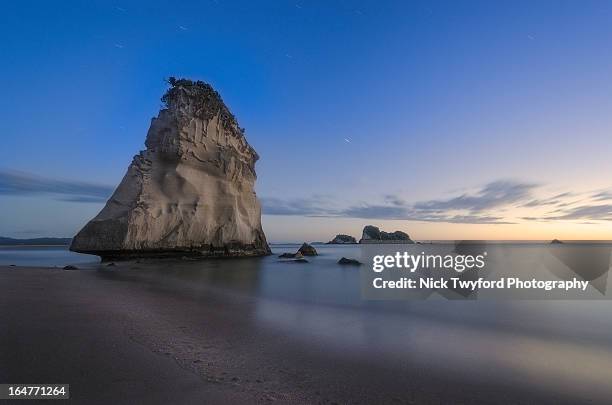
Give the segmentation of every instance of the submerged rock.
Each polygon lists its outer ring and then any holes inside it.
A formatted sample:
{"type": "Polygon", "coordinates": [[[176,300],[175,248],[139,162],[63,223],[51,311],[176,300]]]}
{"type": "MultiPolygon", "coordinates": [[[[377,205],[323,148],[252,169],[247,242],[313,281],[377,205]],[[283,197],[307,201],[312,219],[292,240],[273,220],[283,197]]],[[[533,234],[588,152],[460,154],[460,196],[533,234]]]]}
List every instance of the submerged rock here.
{"type": "Polygon", "coordinates": [[[343,265],[361,265],[362,263],[355,259],[352,259],[343,257],[336,263],[343,265]]]}
{"type": "Polygon", "coordinates": [[[284,253],[280,255],[279,254],[279,258],[286,259],[296,259],[303,258],[303,255],[299,252],[295,253],[284,253]]]}
{"type": "Polygon", "coordinates": [[[397,231],[389,233],[382,231],[377,227],[370,225],[364,227],[362,234],[362,237],[359,243],[400,243],[413,244],[414,242],[410,239],[409,235],[401,231],[397,231]]]}
{"type": "Polygon", "coordinates": [[[303,243],[303,245],[299,248],[298,253],[300,253],[305,256],[314,256],[318,255],[318,254],[315,248],[311,245],[307,243],[303,243]]]}
{"type": "Polygon", "coordinates": [[[77,267],[73,265],[68,265],[63,267],[63,270],[78,270],[78,267],[77,267]]]}
{"type": "Polygon", "coordinates": [[[331,244],[356,244],[357,240],[353,237],[349,235],[342,234],[338,234],[330,241],[326,243],[331,244]]]}
{"type": "Polygon", "coordinates": [[[144,257],[188,256],[193,257],[226,256],[258,256],[271,254],[261,224],[261,208],[254,191],[256,177],[255,166],[259,156],[246,140],[244,132],[217,92],[208,84],[198,81],[170,78],[170,88],[162,98],[165,106],[152,121],[145,141],[146,149],[135,156],[123,179],[100,213],[86,225],[73,239],[69,250],[98,255],[104,260],[111,260],[144,257]]]}

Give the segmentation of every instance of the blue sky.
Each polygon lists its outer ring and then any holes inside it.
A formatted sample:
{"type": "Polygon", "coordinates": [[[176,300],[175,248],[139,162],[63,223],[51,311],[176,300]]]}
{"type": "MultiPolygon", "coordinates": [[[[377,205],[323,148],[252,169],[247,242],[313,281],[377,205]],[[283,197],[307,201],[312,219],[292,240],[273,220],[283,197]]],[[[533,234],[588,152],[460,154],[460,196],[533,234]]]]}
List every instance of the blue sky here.
{"type": "Polygon", "coordinates": [[[612,2],[545,1],[531,2],[434,2],[276,1],[264,2],[211,0],[195,2],[13,2],[4,4],[0,16],[0,68],[4,95],[0,101],[0,235],[23,237],[48,235],[70,236],[102,207],[104,188],[112,189],[121,179],[133,155],[142,149],[150,119],[157,114],[168,75],[208,81],[219,91],[246,131],[248,140],[259,153],[257,192],[264,204],[264,228],[271,241],[327,240],[337,233],[357,234],[368,223],[405,231],[418,239],[477,238],[610,238],[612,169],[610,128],[612,113],[612,2]]]}

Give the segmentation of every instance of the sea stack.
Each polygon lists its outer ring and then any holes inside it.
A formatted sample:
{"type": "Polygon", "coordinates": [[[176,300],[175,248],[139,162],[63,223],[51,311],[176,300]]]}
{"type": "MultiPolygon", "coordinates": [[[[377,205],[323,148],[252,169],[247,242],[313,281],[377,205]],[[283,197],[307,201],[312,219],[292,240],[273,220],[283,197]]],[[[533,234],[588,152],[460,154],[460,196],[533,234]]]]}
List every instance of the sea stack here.
{"type": "Polygon", "coordinates": [[[258,155],[246,140],[244,132],[217,92],[205,82],[169,78],[170,87],[162,99],[165,106],[152,121],[145,141],[146,149],[135,156],[123,179],[100,213],[88,223],[73,239],[70,250],[101,256],[103,260],[113,260],[146,257],[192,256],[197,257],[241,256],[263,256],[271,253],[261,226],[261,207],[254,190],[256,177],[255,168],[258,155]]]}

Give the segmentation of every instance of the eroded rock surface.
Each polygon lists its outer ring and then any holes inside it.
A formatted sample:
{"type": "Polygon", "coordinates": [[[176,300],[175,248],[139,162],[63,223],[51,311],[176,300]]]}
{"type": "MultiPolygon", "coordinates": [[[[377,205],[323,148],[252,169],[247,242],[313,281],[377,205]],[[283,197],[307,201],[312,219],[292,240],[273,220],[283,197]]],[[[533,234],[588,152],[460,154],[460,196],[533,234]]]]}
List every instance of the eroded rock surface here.
{"type": "Polygon", "coordinates": [[[115,259],[139,257],[190,256],[204,257],[215,256],[257,256],[271,254],[261,224],[261,208],[253,188],[256,179],[255,166],[259,156],[247,142],[243,130],[215,90],[207,83],[171,78],[169,91],[161,99],[166,105],[152,121],[145,141],[146,149],[135,156],[123,179],[100,213],[85,226],[73,239],[70,250],[98,255],[105,259],[115,259]]]}

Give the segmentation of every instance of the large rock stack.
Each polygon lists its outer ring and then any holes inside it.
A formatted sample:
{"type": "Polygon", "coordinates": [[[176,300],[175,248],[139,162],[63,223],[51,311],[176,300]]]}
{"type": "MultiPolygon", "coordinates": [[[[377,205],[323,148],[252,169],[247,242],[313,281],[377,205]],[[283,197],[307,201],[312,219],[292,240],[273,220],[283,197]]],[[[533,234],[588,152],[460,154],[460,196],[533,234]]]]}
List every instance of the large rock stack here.
{"type": "Polygon", "coordinates": [[[98,255],[105,259],[116,259],[138,257],[189,256],[203,257],[216,256],[256,256],[269,254],[270,250],[261,226],[261,208],[254,191],[256,177],[255,166],[258,156],[254,149],[247,143],[244,132],[217,92],[208,84],[198,81],[170,78],[170,87],[162,99],[166,105],[152,121],[146,140],[146,149],[135,156],[123,179],[100,213],[74,237],[70,250],[98,255]]]}

